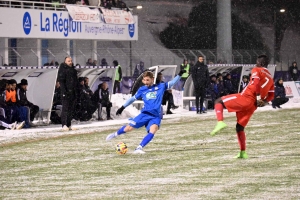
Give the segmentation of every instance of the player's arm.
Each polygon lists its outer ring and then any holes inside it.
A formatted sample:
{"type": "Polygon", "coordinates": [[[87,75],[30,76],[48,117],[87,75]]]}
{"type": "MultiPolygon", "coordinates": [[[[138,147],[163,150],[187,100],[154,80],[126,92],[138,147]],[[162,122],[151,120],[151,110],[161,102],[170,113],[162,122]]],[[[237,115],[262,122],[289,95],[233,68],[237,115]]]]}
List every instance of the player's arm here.
{"type": "Polygon", "coordinates": [[[142,96],[142,92],[139,90],[141,89],[139,89],[134,96],[133,96],[126,101],[122,106],[123,107],[121,107],[117,110],[116,115],[120,115],[126,107],[130,105],[136,100],[141,98],[142,96]]]}
{"type": "Polygon", "coordinates": [[[275,96],[274,85],[272,85],[272,86],[268,92],[268,94],[266,100],[268,102],[272,101],[273,100],[275,96]]]}
{"type": "Polygon", "coordinates": [[[173,78],[175,79],[173,79],[167,83],[167,89],[169,89],[173,87],[180,79],[182,75],[187,71],[185,70],[181,70],[176,77],[173,78]]]}

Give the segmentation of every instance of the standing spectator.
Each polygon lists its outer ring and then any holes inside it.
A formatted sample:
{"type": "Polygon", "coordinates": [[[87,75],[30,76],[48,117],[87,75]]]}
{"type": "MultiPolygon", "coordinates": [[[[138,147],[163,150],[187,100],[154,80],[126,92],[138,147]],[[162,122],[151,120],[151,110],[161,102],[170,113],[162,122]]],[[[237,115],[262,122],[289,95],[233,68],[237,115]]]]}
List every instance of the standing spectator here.
{"type": "Polygon", "coordinates": [[[186,71],[182,76],[180,80],[180,81],[182,85],[180,86],[183,86],[179,89],[183,89],[185,83],[189,75],[190,69],[190,64],[189,64],[187,59],[184,59],[183,62],[184,63],[180,65],[180,70],[184,70],[186,71]]]}
{"type": "Polygon", "coordinates": [[[246,75],[244,75],[240,84],[240,87],[239,92],[242,92],[245,87],[249,84],[249,77],[246,75]]]}
{"type": "Polygon", "coordinates": [[[297,62],[293,62],[292,65],[293,66],[290,66],[289,70],[292,82],[293,81],[297,81],[298,79],[298,71],[297,62]]]}
{"type": "Polygon", "coordinates": [[[144,62],[140,61],[140,63],[136,65],[134,72],[133,77],[136,78],[143,73],[144,69],[144,62]]]}
{"type": "Polygon", "coordinates": [[[95,92],[92,98],[93,102],[97,105],[98,105],[98,121],[102,121],[103,119],[101,114],[102,112],[102,107],[106,107],[107,120],[113,120],[113,117],[112,119],[110,113],[112,105],[112,104],[109,99],[109,95],[108,84],[105,82],[102,83],[98,85],[98,89],[95,92]]]}
{"type": "Polygon", "coordinates": [[[276,82],[275,87],[275,95],[273,100],[272,101],[272,106],[274,109],[279,108],[281,108],[280,105],[284,104],[290,100],[286,97],[285,87],[284,89],[283,83],[283,79],[281,78],[276,82]]]}
{"type": "Polygon", "coordinates": [[[208,66],[204,64],[204,60],[203,56],[199,56],[198,59],[198,60],[194,67],[192,68],[191,73],[192,78],[194,85],[194,91],[196,99],[196,104],[197,114],[206,113],[203,109],[203,104],[207,88],[209,83],[209,75],[208,66]],[[199,98],[200,100],[200,111],[199,108],[199,98]]]}
{"type": "Polygon", "coordinates": [[[61,63],[58,73],[58,80],[60,84],[61,91],[62,105],[62,111],[61,115],[62,129],[64,131],[74,130],[76,129],[71,126],[71,121],[73,118],[76,103],[77,91],[77,82],[78,84],[77,76],[77,72],[74,67],[72,62],[72,58],[70,57],[66,57],[64,63],[61,63]]]}
{"type": "Polygon", "coordinates": [[[108,64],[105,58],[104,57],[101,61],[101,66],[107,66],[108,64]]]}
{"type": "MultiPolygon", "coordinates": [[[[168,102],[166,114],[173,114],[171,110],[172,107],[173,110],[178,108],[180,106],[176,106],[174,103],[174,98],[172,93],[172,89],[167,89],[169,90],[165,90],[162,101],[162,105],[166,105],[167,101],[168,102]]],[[[157,76],[156,83],[157,84],[164,83],[163,79],[163,75],[160,71],[157,76]]]]}
{"type": "Polygon", "coordinates": [[[89,58],[86,64],[86,66],[94,66],[94,64],[92,58],[89,58]]]}
{"type": "Polygon", "coordinates": [[[93,62],[93,66],[98,66],[98,64],[97,60],[94,60],[93,62]]]}
{"type": "Polygon", "coordinates": [[[22,79],[20,83],[18,84],[17,95],[18,104],[21,106],[24,106],[29,107],[30,115],[30,122],[29,122],[31,126],[33,126],[32,121],[33,121],[35,116],[39,111],[39,106],[35,105],[27,99],[27,91],[28,81],[26,79],[22,79]]]}
{"type": "Polygon", "coordinates": [[[114,60],[113,62],[113,66],[117,67],[116,68],[115,79],[113,90],[113,94],[117,93],[116,92],[116,89],[118,93],[121,93],[120,84],[122,80],[122,70],[120,65],[119,64],[117,60],[114,60]]]}

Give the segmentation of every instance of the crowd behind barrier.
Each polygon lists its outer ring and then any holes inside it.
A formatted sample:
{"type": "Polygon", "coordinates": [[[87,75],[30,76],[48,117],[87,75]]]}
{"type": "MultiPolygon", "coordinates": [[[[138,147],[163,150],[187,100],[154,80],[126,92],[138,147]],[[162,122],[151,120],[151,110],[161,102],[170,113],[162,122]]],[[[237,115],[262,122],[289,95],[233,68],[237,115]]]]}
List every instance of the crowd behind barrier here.
{"type": "MultiPolygon", "coordinates": [[[[29,82],[25,78],[18,83],[13,79],[0,79],[0,127],[12,129],[29,128],[37,126],[33,122],[37,116],[39,111],[39,106],[28,101],[26,93],[29,82]],[[7,126],[1,126],[1,124],[7,124],[7,126]]],[[[106,120],[113,120],[110,112],[112,105],[110,101],[110,93],[107,86],[109,86],[105,80],[100,82],[97,86],[96,90],[92,91],[90,86],[88,77],[78,77],[76,92],[76,102],[73,120],[84,121],[97,120],[101,121],[106,120]],[[106,116],[104,117],[102,112],[104,106],[106,116]]],[[[240,74],[233,74],[226,72],[227,73],[210,74],[209,81],[205,86],[205,98],[210,100],[210,104],[204,109],[213,109],[214,105],[214,100],[222,96],[235,93],[240,92],[248,85],[251,74],[243,76],[240,83],[240,74]]],[[[57,79],[54,94],[51,115],[50,119],[52,124],[61,124],[62,98],[61,90],[59,81],[57,79]]],[[[133,83],[128,84],[128,77],[122,77],[122,68],[115,59],[112,64],[117,68],[114,86],[119,85],[113,89],[113,93],[128,93],[132,92],[133,83]],[[125,79],[124,83],[121,82],[125,79]]],[[[276,87],[278,98],[272,102],[273,108],[280,107],[280,105],[289,101],[286,97],[285,93],[280,84],[284,79],[281,72],[275,74],[274,78],[276,82],[276,87]]],[[[182,78],[179,88],[189,87],[184,84],[187,77],[190,76],[195,66],[193,62],[189,62],[185,60],[180,64],[178,68],[187,70],[187,76],[182,78]]],[[[295,81],[299,80],[299,71],[295,61],[285,76],[291,78],[287,81],[295,81]]],[[[172,99],[171,93],[166,93],[163,104],[168,103],[168,109],[166,114],[172,114],[171,109],[176,109],[177,107],[172,99]]],[[[136,66],[133,76],[129,79],[134,81],[146,68],[142,62],[136,66]]],[[[107,66],[108,64],[104,57],[99,64],[97,60],[88,59],[85,66],[107,66]]],[[[59,67],[59,63],[53,60],[49,63],[45,63],[44,66],[52,66],[59,67]]],[[[159,73],[157,81],[163,81],[163,73],[159,73]]]]}

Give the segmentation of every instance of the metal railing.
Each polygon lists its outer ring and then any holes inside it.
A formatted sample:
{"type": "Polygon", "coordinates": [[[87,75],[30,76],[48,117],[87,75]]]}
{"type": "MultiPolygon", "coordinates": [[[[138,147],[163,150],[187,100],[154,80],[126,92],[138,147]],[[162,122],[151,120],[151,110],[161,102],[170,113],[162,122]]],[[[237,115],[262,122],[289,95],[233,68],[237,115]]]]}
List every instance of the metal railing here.
{"type": "MultiPolygon", "coordinates": [[[[41,48],[41,59],[37,53],[37,50],[31,47],[15,47],[8,48],[9,59],[9,63],[6,64],[12,63],[12,65],[38,65],[38,60],[42,59],[43,63],[41,64],[50,63],[52,60],[60,62],[69,54],[78,64],[84,66],[89,58],[96,60],[100,64],[101,59],[105,58],[110,65],[113,60],[117,60],[124,66],[129,66],[131,62],[133,66],[140,63],[141,61],[150,66],[165,64],[174,64],[178,65],[182,63],[183,59],[187,59],[191,61],[197,61],[199,55],[204,55],[207,64],[212,64],[221,63],[217,61],[216,49],[188,50],[190,49],[171,49],[171,50],[160,48],[162,49],[154,49],[132,48],[130,51],[130,48],[100,48],[96,49],[88,48],[77,48],[70,51],[66,48],[41,48]]],[[[233,50],[232,56],[233,64],[237,63],[242,64],[251,64],[255,63],[257,55],[263,54],[265,52],[258,50],[233,50]]]]}

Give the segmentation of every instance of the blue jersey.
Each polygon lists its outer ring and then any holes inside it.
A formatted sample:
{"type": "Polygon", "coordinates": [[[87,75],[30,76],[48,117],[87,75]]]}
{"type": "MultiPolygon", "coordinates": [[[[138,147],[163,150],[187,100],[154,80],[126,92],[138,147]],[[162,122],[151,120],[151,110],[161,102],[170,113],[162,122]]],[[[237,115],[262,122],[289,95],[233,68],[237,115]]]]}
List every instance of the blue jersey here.
{"type": "Polygon", "coordinates": [[[141,111],[143,113],[150,113],[155,116],[160,116],[161,109],[161,105],[164,93],[167,88],[168,90],[168,83],[158,83],[160,84],[155,84],[149,87],[145,86],[140,87],[136,94],[134,96],[135,99],[139,99],[142,98],[144,102],[144,106],[141,111]]]}
{"type": "Polygon", "coordinates": [[[144,106],[142,110],[140,111],[143,113],[148,113],[153,115],[154,116],[160,117],[161,107],[161,105],[163,97],[165,90],[170,89],[174,84],[180,80],[180,76],[178,74],[174,79],[166,83],[163,83],[155,84],[149,87],[145,86],[140,87],[137,92],[134,96],[127,100],[123,106],[125,108],[136,100],[142,98],[144,102],[144,106]]]}

